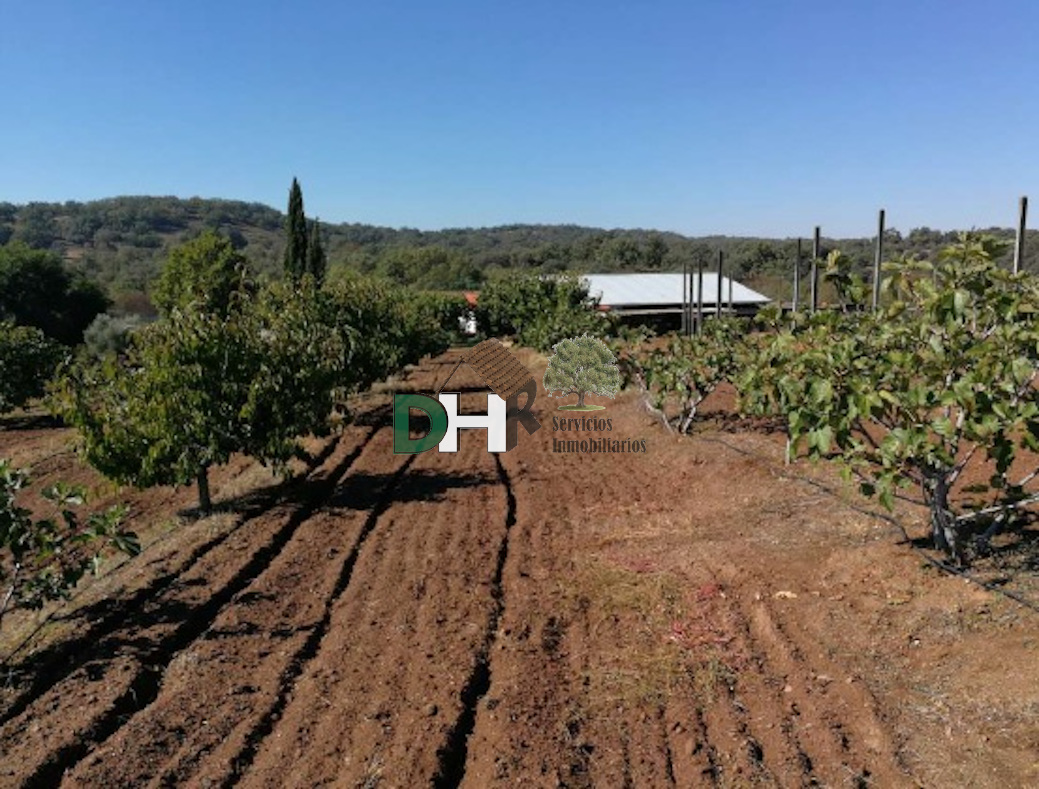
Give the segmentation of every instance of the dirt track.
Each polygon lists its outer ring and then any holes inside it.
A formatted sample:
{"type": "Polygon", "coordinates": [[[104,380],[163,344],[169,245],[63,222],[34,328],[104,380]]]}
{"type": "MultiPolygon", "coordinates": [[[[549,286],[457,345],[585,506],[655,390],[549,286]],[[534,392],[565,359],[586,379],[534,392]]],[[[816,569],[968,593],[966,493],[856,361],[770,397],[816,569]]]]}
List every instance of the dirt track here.
{"type": "MultiPolygon", "coordinates": [[[[250,495],[260,476],[242,460],[215,477],[215,496],[237,500],[232,513],[190,523],[155,540],[143,554],[93,584],[12,663],[0,701],[0,785],[396,786],[1022,786],[1039,783],[1039,630],[1035,615],[964,582],[926,570],[883,522],[864,514],[825,468],[812,471],[832,492],[804,483],[778,462],[780,449],[770,436],[707,431],[689,440],[665,435],[628,397],[607,405],[614,425],[610,434],[554,434],[550,420],[556,402],[540,396],[535,410],[544,428],[504,456],[487,454],[482,430],[463,435],[457,455],[393,456],[387,397],[370,399],[357,423],[322,444],[306,477],[250,495]],[[565,455],[552,452],[552,438],[646,438],[648,454],[565,455]]],[[[65,452],[65,431],[39,429],[2,434],[0,454],[19,454],[47,474],[98,482],[65,452]]],[[[134,494],[136,518],[155,522],[190,504],[190,491],[134,494]]],[[[457,358],[448,354],[411,375],[403,388],[431,392],[457,358]]],[[[483,411],[483,394],[464,394],[463,407],[483,411]]],[[[476,388],[463,366],[451,384],[476,388]]]]}

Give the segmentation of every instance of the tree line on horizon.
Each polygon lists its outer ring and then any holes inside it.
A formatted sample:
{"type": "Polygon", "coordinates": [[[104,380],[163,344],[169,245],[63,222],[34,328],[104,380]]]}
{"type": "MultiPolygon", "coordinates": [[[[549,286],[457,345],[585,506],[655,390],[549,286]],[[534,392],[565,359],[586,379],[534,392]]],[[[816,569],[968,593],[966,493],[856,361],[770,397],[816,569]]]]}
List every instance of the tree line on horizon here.
{"type": "MultiPolygon", "coordinates": [[[[675,271],[701,260],[711,271],[721,250],[727,273],[778,298],[792,270],[796,246],[795,239],[719,236],[688,237],[672,232],[641,229],[605,229],[567,225],[506,225],[488,228],[460,228],[431,231],[386,228],[356,223],[320,224],[302,217],[302,192],[294,178],[287,214],[259,203],[215,199],[162,197],[120,197],[88,202],[0,204],[0,245],[17,241],[33,249],[49,251],[78,274],[104,288],[119,313],[155,314],[150,294],[172,249],[209,229],[228,239],[235,249],[245,254],[259,273],[274,276],[289,272],[347,269],[430,290],[478,289],[500,271],[525,270],[588,272],[675,271]],[[292,206],[297,199],[300,207],[298,218],[292,206]]],[[[954,242],[958,234],[922,227],[904,234],[893,228],[885,232],[885,258],[910,255],[931,261],[943,246],[954,242]]],[[[823,238],[821,258],[838,247],[860,274],[868,274],[873,258],[873,238],[840,239],[823,238]]],[[[1039,273],[1039,231],[1028,231],[1023,269],[1039,273]]],[[[990,228],[986,232],[1003,240],[1013,239],[1013,229],[990,228]]],[[[806,264],[812,248],[808,237],[802,246],[806,264]]]]}

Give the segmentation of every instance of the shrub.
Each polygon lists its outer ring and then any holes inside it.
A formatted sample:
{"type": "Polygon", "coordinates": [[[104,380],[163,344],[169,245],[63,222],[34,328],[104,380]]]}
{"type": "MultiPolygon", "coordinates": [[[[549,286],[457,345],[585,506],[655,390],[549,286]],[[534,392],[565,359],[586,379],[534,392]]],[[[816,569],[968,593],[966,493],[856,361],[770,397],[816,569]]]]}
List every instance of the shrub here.
{"type": "Polygon", "coordinates": [[[106,313],[97,316],[84,333],[84,342],[87,352],[93,356],[99,358],[108,354],[114,354],[118,355],[124,353],[129,345],[132,333],[144,324],[144,320],[139,315],[116,316],[106,313]]]}
{"type": "Polygon", "coordinates": [[[581,279],[572,275],[546,275],[525,273],[503,275],[487,282],[479,296],[477,311],[477,321],[480,332],[486,336],[513,335],[519,343],[543,352],[548,352],[560,340],[585,334],[600,338],[608,335],[613,329],[612,318],[597,310],[598,300],[589,296],[587,286],[581,279]]]}
{"type": "Polygon", "coordinates": [[[44,395],[46,386],[66,352],[60,345],[44,336],[43,332],[34,327],[16,326],[10,323],[0,322],[0,415],[27,404],[30,400],[44,395]]]}

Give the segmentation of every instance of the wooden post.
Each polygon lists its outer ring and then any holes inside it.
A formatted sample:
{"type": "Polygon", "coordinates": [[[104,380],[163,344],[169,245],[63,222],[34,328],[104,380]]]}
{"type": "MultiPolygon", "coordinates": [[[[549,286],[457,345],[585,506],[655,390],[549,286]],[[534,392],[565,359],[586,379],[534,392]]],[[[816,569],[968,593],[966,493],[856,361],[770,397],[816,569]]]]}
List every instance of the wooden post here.
{"type": "Polygon", "coordinates": [[[820,236],[821,230],[820,226],[815,226],[814,230],[813,251],[813,255],[811,269],[811,301],[810,312],[814,315],[818,309],[818,262],[820,251],[820,236]]]}
{"type": "Polygon", "coordinates": [[[717,272],[716,307],[716,311],[715,315],[716,319],[721,317],[723,305],[723,287],[722,283],[723,273],[723,253],[720,249],[718,253],[717,272]]]}
{"type": "Polygon", "coordinates": [[[696,333],[700,333],[703,321],[703,273],[704,263],[702,257],[698,260],[697,271],[697,293],[696,297],[697,301],[696,325],[696,333]]]}
{"type": "Polygon", "coordinates": [[[802,256],[802,240],[798,237],[797,242],[793,284],[792,312],[796,313],[799,307],[800,293],[800,280],[802,256]]]}
{"type": "Polygon", "coordinates": [[[881,278],[881,267],[883,251],[883,238],[885,230],[885,210],[880,208],[878,222],[878,229],[873,270],[872,297],[872,311],[875,312],[879,309],[881,278]]]}
{"type": "Polygon", "coordinates": [[[682,306],[681,323],[681,334],[688,334],[688,327],[687,323],[688,315],[688,304],[687,300],[688,290],[688,262],[683,261],[682,284],[682,297],[681,302],[682,306]]]}
{"type": "Polygon", "coordinates": [[[1017,234],[1015,245],[1012,271],[1015,274],[1019,273],[1023,262],[1023,255],[1025,238],[1027,207],[1028,200],[1027,196],[1021,196],[1019,206],[1019,216],[1017,234]]]}
{"type": "Polygon", "coordinates": [[[734,315],[733,302],[733,279],[730,277],[728,280],[728,310],[731,315],[734,315]]]}

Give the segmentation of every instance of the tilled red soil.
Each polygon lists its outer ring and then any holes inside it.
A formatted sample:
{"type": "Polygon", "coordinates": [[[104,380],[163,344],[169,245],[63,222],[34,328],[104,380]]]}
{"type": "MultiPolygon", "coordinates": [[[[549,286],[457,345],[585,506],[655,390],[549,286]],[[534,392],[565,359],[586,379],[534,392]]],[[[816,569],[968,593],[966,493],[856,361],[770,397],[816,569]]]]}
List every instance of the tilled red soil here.
{"type": "MultiPolygon", "coordinates": [[[[1039,784],[1039,626],[1035,613],[976,586],[932,570],[825,467],[784,466],[776,437],[711,428],[686,438],[668,435],[627,396],[605,403],[612,431],[553,431],[556,402],[540,395],[534,408],[543,428],[503,456],[488,454],[483,430],[463,434],[458,454],[393,455],[388,394],[361,402],[358,421],[330,440],[312,442],[316,462],[301,479],[249,495],[265,477],[243,459],[214,475],[214,492],[225,513],[158,531],[155,524],[191,506],[191,491],[126,492],[108,488],[66,451],[68,432],[37,427],[0,435],[0,452],[33,463],[44,479],[72,477],[103,492],[105,501],[131,496],[136,527],[153,536],[142,555],[91,582],[9,661],[0,701],[0,785],[93,786],[671,786],[1022,786],[1039,784]],[[555,453],[554,439],[645,439],[647,453],[555,453]]],[[[397,388],[430,393],[455,364],[457,352],[427,363],[397,388]]],[[[463,365],[450,384],[465,390],[463,408],[483,411],[479,380],[463,365]]],[[[544,362],[526,353],[527,364],[539,378],[544,362]]]]}

